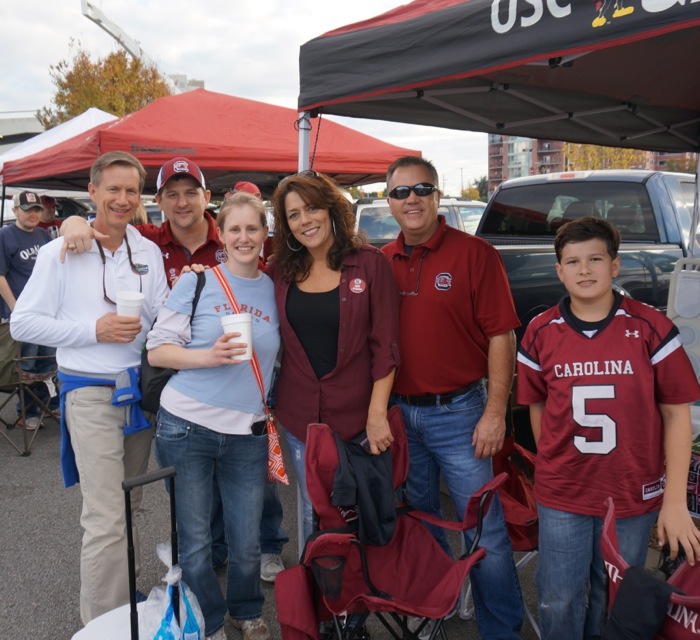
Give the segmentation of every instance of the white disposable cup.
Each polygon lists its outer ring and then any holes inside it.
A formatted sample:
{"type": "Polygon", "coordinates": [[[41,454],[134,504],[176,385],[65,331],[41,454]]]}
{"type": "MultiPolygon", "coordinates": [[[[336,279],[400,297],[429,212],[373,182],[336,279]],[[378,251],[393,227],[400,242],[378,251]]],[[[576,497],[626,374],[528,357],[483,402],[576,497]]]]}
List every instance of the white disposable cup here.
{"type": "Polygon", "coordinates": [[[117,305],[117,315],[135,317],[140,317],[144,299],[144,294],[139,292],[129,291],[122,291],[117,293],[116,301],[117,305]]]}
{"type": "Polygon", "coordinates": [[[244,343],[247,345],[245,353],[234,357],[239,360],[252,360],[252,315],[248,313],[235,314],[227,315],[221,318],[221,322],[224,334],[236,332],[241,336],[232,338],[229,342],[244,343]]]}

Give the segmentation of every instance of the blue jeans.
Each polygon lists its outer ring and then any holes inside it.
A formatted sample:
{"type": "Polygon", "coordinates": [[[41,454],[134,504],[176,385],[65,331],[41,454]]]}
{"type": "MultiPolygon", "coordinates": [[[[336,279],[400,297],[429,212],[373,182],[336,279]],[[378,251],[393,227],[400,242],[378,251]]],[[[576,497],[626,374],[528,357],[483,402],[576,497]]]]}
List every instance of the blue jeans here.
{"type": "Polygon", "coordinates": [[[304,542],[313,531],[313,507],[308,494],[305,473],[305,443],[301,441],[294,436],[286,429],[285,434],[302,501],[303,517],[303,530],[304,540],[299,542],[299,550],[303,549],[304,542]]]}
{"type": "MultiPolygon", "coordinates": [[[[283,510],[276,482],[265,482],[263,510],[260,526],[260,541],[261,553],[280,554],[283,546],[289,541],[288,535],[282,525],[283,517],[283,510]]],[[[228,549],[226,541],[223,514],[223,510],[218,483],[215,478],[214,482],[212,514],[211,519],[212,551],[212,561],[215,568],[223,566],[225,560],[228,556],[228,549]]]]}
{"type": "Polygon", "coordinates": [[[160,466],[175,466],[177,474],[175,481],[179,546],[179,561],[183,571],[183,579],[197,597],[204,614],[206,635],[211,635],[223,626],[226,610],[235,619],[241,620],[257,618],[261,615],[263,599],[260,587],[260,560],[259,527],[262,511],[267,459],[267,436],[221,434],[177,417],[161,407],[157,417],[156,452],[160,466]],[[221,490],[225,525],[228,542],[227,594],[224,598],[212,565],[210,521],[211,517],[214,474],[221,490]]]}
{"type": "MultiPolygon", "coordinates": [[[[538,505],[539,525],[539,561],[536,577],[540,626],[543,640],[578,640],[600,636],[607,597],[607,580],[600,545],[603,519],[552,509],[538,505]]],[[[645,562],[651,529],[657,518],[658,511],[635,517],[616,519],[616,528],[621,556],[632,566],[643,566],[645,562]]]]}
{"type": "MultiPolygon", "coordinates": [[[[444,479],[451,496],[457,517],[462,520],[470,496],[493,477],[491,459],[475,459],[472,437],[475,427],[483,412],[486,400],[486,388],[482,385],[442,406],[410,406],[392,395],[392,403],[401,406],[409,446],[410,462],[407,484],[408,500],[415,508],[440,516],[440,475],[444,479]]],[[[484,521],[480,545],[487,548],[487,556],[470,573],[476,618],[480,636],[492,640],[519,639],[524,616],[524,609],[519,582],[500,502],[496,497],[484,521]]],[[[446,552],[452,555],[443,529],[431,527],[431,531],[446,552]]],[[[470,546],[474,530],[465,532],[466,546],[470,546]]]]}

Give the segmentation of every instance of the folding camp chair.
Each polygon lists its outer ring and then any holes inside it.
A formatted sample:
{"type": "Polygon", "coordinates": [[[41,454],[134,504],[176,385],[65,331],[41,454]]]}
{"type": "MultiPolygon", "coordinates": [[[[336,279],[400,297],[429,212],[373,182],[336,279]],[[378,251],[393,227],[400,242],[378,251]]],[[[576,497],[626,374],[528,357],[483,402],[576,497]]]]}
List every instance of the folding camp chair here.
{"type": "MultiPolygon", "coordinates": [[[[678,591],[671,594],[666,607],[666,614],[656,636],[657,640],[695,640],[700,632],[700,564],[691,567],[685,560],[666,582],[678,591]]],[[[609,610],[613,610],[614,603],[630,567],[619,552],[618,540],[615,524],[615,510],[612,498],[606,499],[607,511],[602,531],[601,542],[602,553],[608,576],[608,602],[609,610]]],[[[634,619],[645,613],[643,604],[635,599],[633,613],[634,619]]],[[[619,637],[639,637],[636,635],[625,635],[619,637]]],[[[607,629],[602,637],[606,637],[607,629]]]]}
{"type": "MultiPolygon", "coordinates": [[[[333,479],[339,458],[333,434],[327,425],[313,424],[308,427],[306,447],[306,470],[309,495],[318,516],[321,532],[309,537],[300,566],[278,573],[275,589],[283,640],[319,638],[318,620],[331,619],[336,640],[353,640],[368,617],[373,614],[395,639],[417,638],[430,619],[437,620],[429,637],[433,640],[439,634],[446,639],[443,627],[444,618],[453,611],[466,575],[487,552],[477,547],[482,521],[497,488],[505,479],[505,473],[495,478],[472,497],[462,522],[446,522],[429,514],[399,507],[394,534],[387,544],[376,546],[361,543],[355,533],[341,531],[347,524],[342,513],[331,501],[333,479]],[[468,553],[456,561],[450,558],[443,550],[423,522],[457,531],[476,528],[475,541],[468,553]],[[408,616],[427,619],[415,629],[409,629],[408,616]],[[352,615],[353,624],[343,626],[342,619],[352,615]]],[[[391,449],[393,466],[393,485],[397,493],[403,487],[408,469],[408,450],[400,409],[394,406],[388,416],[394,439],[391,449]]]]}
{"type": "Polygon", "coordinates": [[[22,370],[21,363],[30,360],[53,360],[53,356],[42,356],[23,359],[20,355],[20,344],[12,339],[9,332],[9,324],[0,324],[0,392],[8,394],[0,403],[0,421],[6,429],[0,429],[0,433],[17,451],[22,456],[29,456],[39,429],[27,429],[26,407],[32,401],[36,403],[40,409],[39,424],[48,416],[52,416],[51,411],[39,393],[39,385],[46,385],[51,389],[54,385],[54,381],[56,374],[56,369],[40,374],[35,374],[22,370]],[[19,401],[20,415],[12,421],[5,420],[1,415],[3,410],[15,399],[19,401]],[[18,427],[22,430],[22,445],[17,444],[7,431],[11,431],[18,427]]]}
{"type": "MultiPolygon", "coordinates": [[[[533,560],[537,557],[538,533],[538,521],[537,508],[534,497],[534,487],[533,483],[535,462],[535,455],[517,443],[512,433],[506,437],[502,449],[493,458],[493,474],[507,473],[507,480],[499,487],[498,491],[513,551],[524,553],[516,562],[516,570],[521,571],[533,560]]],[[[458,614],[465,620],[473,617],[473,607],[471,603],[471,583],[464,583],[458,614]]],[[[538,623],[532,611],[525,604],[525,611],[528,619],[538,638],[541,637],[538,623]]]]}

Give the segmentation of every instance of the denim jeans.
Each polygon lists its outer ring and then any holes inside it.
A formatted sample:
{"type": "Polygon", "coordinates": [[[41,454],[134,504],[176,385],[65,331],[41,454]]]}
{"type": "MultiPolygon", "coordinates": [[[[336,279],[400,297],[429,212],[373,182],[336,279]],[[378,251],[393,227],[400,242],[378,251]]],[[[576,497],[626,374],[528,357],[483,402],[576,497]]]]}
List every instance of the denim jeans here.
{"type": "MultiPolygon", "coordinates": [[[[282,547],[289,542],[289,537],[282,524],[283,513],[282,504],[276,482],[266,482],[263,500],[263,510],[260,522],[260,553],[282,553],[282,547]]],[[[214,567],[221,567],[228,556],[228,546],[226,542],[226,532],[224,526],[224,511],[219,491],[219,484],[214,477],[214,498],[211,515],[211,554],[214,567]]]]}
{"type": "MultiPolygon", "coordinates": [[[[552,509],[538,505],[539,527],[539,561],[536,577],[540,626],[543,640],[561,639],[578,640],[600,636],[607,597],[607,580],[600,545],[603,519],[552,509]]],[[[643,566],[645,562],[651,529],[659,513],[655,511],[636,517],[616,519],[616,528],[621,556],[632,566],[643,566]]]]}
{"type": "Polygon", "coordinates": [[[304,540],[299,542],[299,550],[303,549],[304,542],[313,531],[313,507],[308,494],[305,472],[305,443],[301,441],[294,436],[286,429],[285,434],[300,493],[302,499],[303,519],[303,530],[304,540]]]}
{"type": "Polygon", "coordinates": [[[204,616],[206,635],[211,635],[223,626],[226,610],[234,619],[243,620],[261,616],[263,598],[260,587],[260,560],[259,527],[262,511],[267,459],[267,436],[221,434],[178,417],[161,408],[157,417],[156,452],[160,466],[174,465],[177,473],[175,481],[179,546],[179,561],[183,571],[183,579],[197,596],[204,616]],[[228,546],[227,593],[224,598],[212,565],[211,546],[211,517],[214,475],[216,475],[221,492],[228,546]]]}
{"type": "MultiPolygon", "coordinates": [[[[410,462],[407,484],[408,500],[415,508],[440,516],[440,475],[444,479],[451,496],[457,517],[462,520],[470,495],[493,477],[491,459],[475,459],[472,439],[475,427],[483,412],[486,400],[486,388],[482,385],[442,406],[410,406],[392,395],[392,403],[401,406],[409,446],[410,462]]],[[[476,618],[480,636],[492,640],[518,639],[524,616],[524,609],[518,576],[500,503],[496,497],[485,519],[480,544],[487,548],[487,557],[470,572],[476,618]]],[[[445,552],[452,555],[445,534],[442,529],[430,528],[445,552]]],[[[467,549],[475,532],[471,530],[465,533],[467,549]]]]}

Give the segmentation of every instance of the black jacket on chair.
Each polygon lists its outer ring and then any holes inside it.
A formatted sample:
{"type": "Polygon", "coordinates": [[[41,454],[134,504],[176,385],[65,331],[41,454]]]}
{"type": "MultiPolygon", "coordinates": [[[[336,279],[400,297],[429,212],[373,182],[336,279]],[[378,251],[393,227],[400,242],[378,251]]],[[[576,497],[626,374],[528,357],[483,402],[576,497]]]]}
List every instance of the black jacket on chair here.
{"type": "Polygon", "coordinates": [[[366,437],[364,432],[351,441],[343,442],[338,435],[334,434],[339,457],[339,464],[336,470],[333,483],[332,503],[339,507],[353,507],[357,510],[358,520],[358,539],[363,543],[374,545],[384,545],[393,537],[396,521],[396,509],[392,479],[393,469],[391,451],[387,450],[378,455],[373,455],[366,452],[362,444],[366,437]]]}

